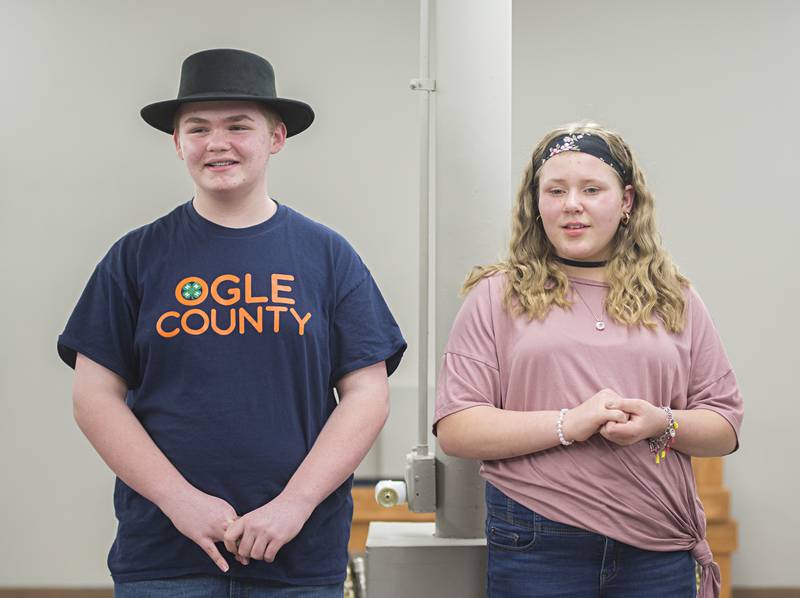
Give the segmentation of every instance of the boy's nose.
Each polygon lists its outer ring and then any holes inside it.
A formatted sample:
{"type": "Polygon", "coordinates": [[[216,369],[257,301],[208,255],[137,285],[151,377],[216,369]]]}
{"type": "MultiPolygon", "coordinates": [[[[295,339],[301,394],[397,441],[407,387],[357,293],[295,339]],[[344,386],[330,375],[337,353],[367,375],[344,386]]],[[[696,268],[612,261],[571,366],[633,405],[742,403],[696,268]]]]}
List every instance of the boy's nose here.
{"type": "Polygon", "coordinates": [[[207,148],[212,151],[214,150],[225,149],[229,147],[229,143],[228,138],[226,132],[222,131],[212,131],[207,139],[207,148]]]}

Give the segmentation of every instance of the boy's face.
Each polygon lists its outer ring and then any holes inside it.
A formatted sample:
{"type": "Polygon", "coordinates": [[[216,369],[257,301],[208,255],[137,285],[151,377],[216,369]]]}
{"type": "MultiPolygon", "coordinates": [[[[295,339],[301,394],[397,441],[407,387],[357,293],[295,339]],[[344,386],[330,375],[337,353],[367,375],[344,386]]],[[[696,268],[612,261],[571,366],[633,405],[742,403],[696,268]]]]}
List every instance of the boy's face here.
{"type": "Polygon", "coordinates": [[[282,149],[286,139],[286,127],[281,121],[272,127],[263,108],[259,103],[238,101],[223,102],[186,103],[180,108],[173,137],[178,155],[184,161],[199,193],[203,192],[214,195],[230,195],[241,196],[258,189],[265,182],[269,157],[282,149]]]}

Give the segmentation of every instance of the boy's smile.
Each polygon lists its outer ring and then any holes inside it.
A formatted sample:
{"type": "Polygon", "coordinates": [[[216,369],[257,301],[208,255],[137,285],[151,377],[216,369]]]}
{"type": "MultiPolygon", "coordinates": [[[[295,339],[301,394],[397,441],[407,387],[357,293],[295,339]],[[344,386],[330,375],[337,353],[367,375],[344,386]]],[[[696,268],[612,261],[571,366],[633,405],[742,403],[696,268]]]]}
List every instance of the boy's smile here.
{"type": "Polygon", "coordinates": [[[173,137],[179,157],[184,160],[195,185],[198,195],[203,195],[241,199],[251,194],[266,196],[266,180],[269,157],[283,147],[286,135],[283,123],[272,125],[268,119],[262,106],[255,102],[218,102],[187,103],[180,108],[176,129],[173,137]]]}

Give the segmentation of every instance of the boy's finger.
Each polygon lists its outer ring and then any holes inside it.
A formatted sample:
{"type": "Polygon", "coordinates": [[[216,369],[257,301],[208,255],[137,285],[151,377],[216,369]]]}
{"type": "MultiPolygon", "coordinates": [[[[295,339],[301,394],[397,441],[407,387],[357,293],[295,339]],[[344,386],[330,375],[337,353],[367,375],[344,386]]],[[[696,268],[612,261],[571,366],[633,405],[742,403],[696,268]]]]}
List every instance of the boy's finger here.
{"type": "Polygon", "coordinates": [[[223,557],[213,542],[209,539],[206,539],[200,543],[201,548],[205,551],[214,562],[223,572],[227,573],[229,569],[229,566],[227,562],[223,557]]]}
{"type": "Polygon", "coordinates": [[[248,565],[249,563],[249,559],[245,557],[239,556],[241,555],[236,554],[235,557],[238,562],[244,566],[248,565]]]}
{"type": "Polygon", "coordinates": [[[283,543],[276,540],[272,540],[268,545],[265,552],[264,557],[265,562],[273,562],[277,553],[283,545],[283,543]]]}
{"type": "Polygon", "coordinates": [[[224,534],[223,539],[226,549],[232,554],[238,554],[238,541],[241,536],[243,525],[239,519],[230,524],[224,534]]]}

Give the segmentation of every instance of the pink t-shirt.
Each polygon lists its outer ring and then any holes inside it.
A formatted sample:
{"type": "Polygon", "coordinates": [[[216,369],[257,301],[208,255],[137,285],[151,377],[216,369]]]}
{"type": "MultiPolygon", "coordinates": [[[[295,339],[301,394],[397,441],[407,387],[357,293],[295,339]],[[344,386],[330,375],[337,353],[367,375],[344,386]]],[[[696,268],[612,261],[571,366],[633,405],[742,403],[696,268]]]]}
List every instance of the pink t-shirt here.
{"type": "MultiPolygon", "coordinates": [[[[677,410],[703,408],[721,414],[738,434],[744,412],[740,391],[716,329],[700,297],[689,287],[686,326],[680,334],[669,333],[660,325],[655,329],[620,325],[604,313],[603,304],[609,285],[578,278],[569,278],[589,307],[575,294],[571,311],[554,307],[543,321],[511,316],[502,305],[506,278],[498,273],[479,282],[467,296],[455,320],[445,350],[438,382],[434,424],[448,415],[475,406],[487,405],[513,411],[555,410],[576,407],[602,389],[609,388],[623,397],[638,398],[677,410]],[[595,315],[606,323],[605,330],[597,331],[595,315]]],[[[510,498],[550,519],[601,534],[642,549],[660,551],[691,550],[704,569],[701,596],[713,596],[720,577],[705,540],[706,518],[697,494],[689,455],[673,451],[658,466],[645,440],[624,448],[595,435],[586,441],[509,459],[482,462],[481,474],[510,498]]]]}

